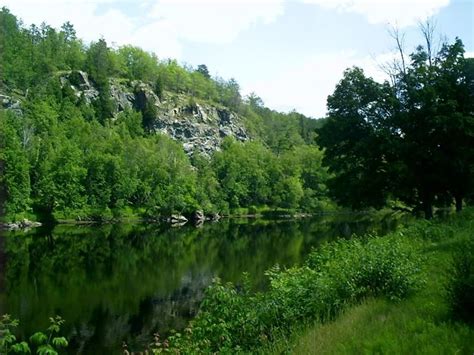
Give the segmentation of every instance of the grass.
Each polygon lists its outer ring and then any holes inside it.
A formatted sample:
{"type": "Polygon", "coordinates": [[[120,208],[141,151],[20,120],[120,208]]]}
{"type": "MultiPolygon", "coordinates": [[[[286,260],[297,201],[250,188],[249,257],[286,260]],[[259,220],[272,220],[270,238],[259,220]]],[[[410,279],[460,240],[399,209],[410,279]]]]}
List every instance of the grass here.
{"type": "Polygon", "coordinates": [[[406,233],[413,233],[414,239],[419,241],[420,249],[424,259],[422,273],[426,282],[425,287],[406,299],[396,302],[385,299],[367,299],[358,305],[349,308],[334,321],[323,324],[315,324],[309,328],[296,330],[290,339],[283,338],[267,348],[262,352],[277,354],[287,353],[298,354],[474,354],[474,328],[465,323],[454,320],[450,314],[446,287],[449,281],[454,252],[474,238],[474,210],[464,212],[463,216],[455,216],[446,221],[441,221],[428,224],[418,223],[417,228],[408,229],[406,233]]]}

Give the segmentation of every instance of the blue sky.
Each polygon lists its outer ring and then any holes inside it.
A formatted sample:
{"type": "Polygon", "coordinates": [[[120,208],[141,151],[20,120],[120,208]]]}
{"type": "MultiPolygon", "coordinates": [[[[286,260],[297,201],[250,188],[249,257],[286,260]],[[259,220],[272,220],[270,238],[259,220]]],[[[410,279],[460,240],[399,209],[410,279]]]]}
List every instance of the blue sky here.
{"type": "Polygon", "coordinates": [[[474,56],[474,0],[147,0],[143,1],[121,0],[0,0],[0,5],[6,6],[27,24],[46,22],[57,28],[68,19],[76,28],[78,35],[86,41],[95,40],[102,36],[112,45],[132,44],[154,52],[161,58],[171,57],[193,66],[205,63],[213,74],[228,78],[233,77],[240,83],[243,93],[256,92],[270,108],[285,111],[294,109],[313,117],[322,117],[326,111],[326,99],[340,79],[345,68],[355,65],[362,67],[377,80],[384,80],[384,74],[378,67],[394,58],[394,44],[388,33],[390,26],[396,25],[405,35],[405,45],[407,54],[421,41],[417,23],[430,16],[436,21],[438,34],[451,41],[457,36],[462,39],[468,56],[474,56]]]}

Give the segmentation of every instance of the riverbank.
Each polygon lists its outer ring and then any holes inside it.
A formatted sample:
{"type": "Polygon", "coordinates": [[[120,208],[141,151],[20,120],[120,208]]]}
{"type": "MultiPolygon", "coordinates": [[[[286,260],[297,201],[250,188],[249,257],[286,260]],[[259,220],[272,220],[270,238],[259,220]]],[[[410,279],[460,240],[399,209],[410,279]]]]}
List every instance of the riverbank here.
{"type": "Polygon", "coordinates": [[[312,253],[304,266],[283,270],[275,268],[267,272],[271,285],[267,292],[252,294],[244,281],[239,287],[217,281],[208,291],[197,316],[184,333],[173,336],[156,348],[166,347],[184,352],[200,351],[281,353],[288,352],[301,354],[314,353],[409,353],[416,349],[418,353],[471,353],[474,348],[474,328],[454,315],[455,306],[472,307],[472,268],[464,271],[464,275],[455,272],[456,268],[472,265],[472,253],[459,258],[458,253],[473,249],[474,211],[470,209],[461,214],[434,221],[419,220],[385,237],[367,237],[330,243],[312,253]]]}
{"type": "Polygon", "coordinates": [[[334,321],[324,324],[318,322],[295,332],[291,337],[281,339],[264,349],[264,353],[279,354],[285,351],[289,351],[294,354],[335,354],[378,353],[405,354],[409,353],[428,354],[472,354],[474,350],[474,333],[472,307],[474,296],[473,292],[474,263],[472,251],[474,235],[474,211],[471,209],[443,221],[419,222],[414,226],[407,229],[414,241],[419,240],[423,243],[418,251],[423,257],[421,273],[426,285],[408,298],[395,303],[383,298],[370,298],[348,309],[334,321]],[[461,295],[471,300],[470,307],[465,305],[464,314],[469,318],[462,321],[452,314],[451,284],[456,281],[456,266],[463,262],[461,258],[470,266],[466,272],[471,276],[464,280],[465,287],[461,295]]]}
{"type": "Polygon", "coordinates": [[[252,276],[253,290],[266,290],[268,282],[265,271],[277,264],[284,268],[303,264],[310,252],[326,242],[349,236],[353,233],[363,234],[374,230],[381,234],[386,234],[404,221],[392,215],[379,219],[369,215],[333,215],[313,218],[269,220],[265,219],[225,218],[216,223],[206,223],[198,229],[191,225],[172,229],[168,224],[127,224],[59,225],[2,234],[0,242],[0,308],[21,322],[15,333],[19,340],[27,341],[33,333],[44,328],[50,316],[59,315],[66,320],[61,332],[70,343],[67,352],[72,353],[80,351],[89,354],[121,354],[123,341],[127,342],[130,351],[141,351],[152,341],[154,332],[167,337],[172,329],[183,330],[196,313],[205,291],[216,275],[226,282],[241,284],[242,273],[247,272],[252,276]],[[138,324],[133,332],[124,324],[138,324]],[[78,332],[77,324],[84,325],[82,333],[78,332]],[[109,329],[105,338],[103,329],[109,329]]]}
{"type": "Polygon", "coordinates": [[[8,218],[4,221],[0,221],[0,230],[13,230],[34,228],[43,225],[57,225],[55,224],[78,225],[114,224],[123,223],[147,223],[152,224],[161,223],[165,223],[177,226],[181,226],[190,223],[199,226],[206,222],[213,222],[225,218],[268,219],[272,220],[281,219],[298,219],[311,217],[318,215],[344,212],[336,209],[334,206],[327,205],[328,209],[323,211],[310,213],[298,211],[293,209],[273,208],[266,206],[233,209],[231,210],[222,212],[197,210],[188,212],[161,214],[150,211],[143,208],[134,209],[130,208],[126,208],[114,210],[104,210],[96,211],[86,210],[70,211],[67,213],[57,213],[50,215],[44,215],[32,213],[26,213],[8,218]]]}

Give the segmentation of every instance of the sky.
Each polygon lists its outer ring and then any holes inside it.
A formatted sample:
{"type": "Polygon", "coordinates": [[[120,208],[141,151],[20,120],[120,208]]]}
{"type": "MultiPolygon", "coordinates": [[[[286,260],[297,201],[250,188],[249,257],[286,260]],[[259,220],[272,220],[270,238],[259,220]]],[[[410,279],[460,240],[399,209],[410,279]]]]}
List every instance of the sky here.
{"type": "Polygon", "coordinates": [[[418,24],[431,16],[436,26],[437,38],[452,41],[458,36],[465,44],[466,56],[474,57],[474,0],[142,0],[0,0],[0,6],[5,6],[27,25],[45,22],[58,29],[66,20],[73,24],[79,37],[87,43],[103,36],[112,47],[131,44],[155,53],[160,59],[173,58],[194,67],[205,63],[212,74],[228,79],[233,77],[239,82],[243,95],[254,92],[263,99],[266,106],[279,111],[295,110],[314,118],[323,117],[326,112],[326,100],[342,77],[344,69],[355,65],[363,68],[367,74],[379,81],[384,80],[385,75],[380,66],[394,59],[395,44],[389,33],[390,28],[397,27],[404,36],[404,48],[408,54],[422,41],[418,24]]]}

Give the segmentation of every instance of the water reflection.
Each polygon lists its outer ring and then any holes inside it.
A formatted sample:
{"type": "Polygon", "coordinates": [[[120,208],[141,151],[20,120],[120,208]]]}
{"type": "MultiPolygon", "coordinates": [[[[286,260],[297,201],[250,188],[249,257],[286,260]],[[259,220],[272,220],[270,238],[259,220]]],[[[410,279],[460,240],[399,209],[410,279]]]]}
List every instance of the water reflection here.
{"type": "Polygon", "coordinates": [[[9,313],[22,321],[18,336],[23,337],[47,326],[48,316],[59,314],[66,320],[64,331],[71,342],[70,353],[102,354],[120,351],[122,342],[126,341],[131,349],[138,348],[149,342],[153,333],[166,334],[169,330],[182,328],[196,312],[205,288],[216,275],[227,281],[239,282],[243,271],[252,274],[256,289],[265,287],[264,271],[276,264],[288,266],[300,263],[310,250],[324,242],[341,236],[345,237],[370,230],[383,233],[394,228],[398,220],[390,218],[375,221],[365,216],[329,216],[309,220],[276,222],[227,220],[197,228],[192,227],[174,228],[141,225],[69,226],[58,226],[53,229],[42,228],[26,233],[11,233],[0,238],[0,314],[9,313]]]}

